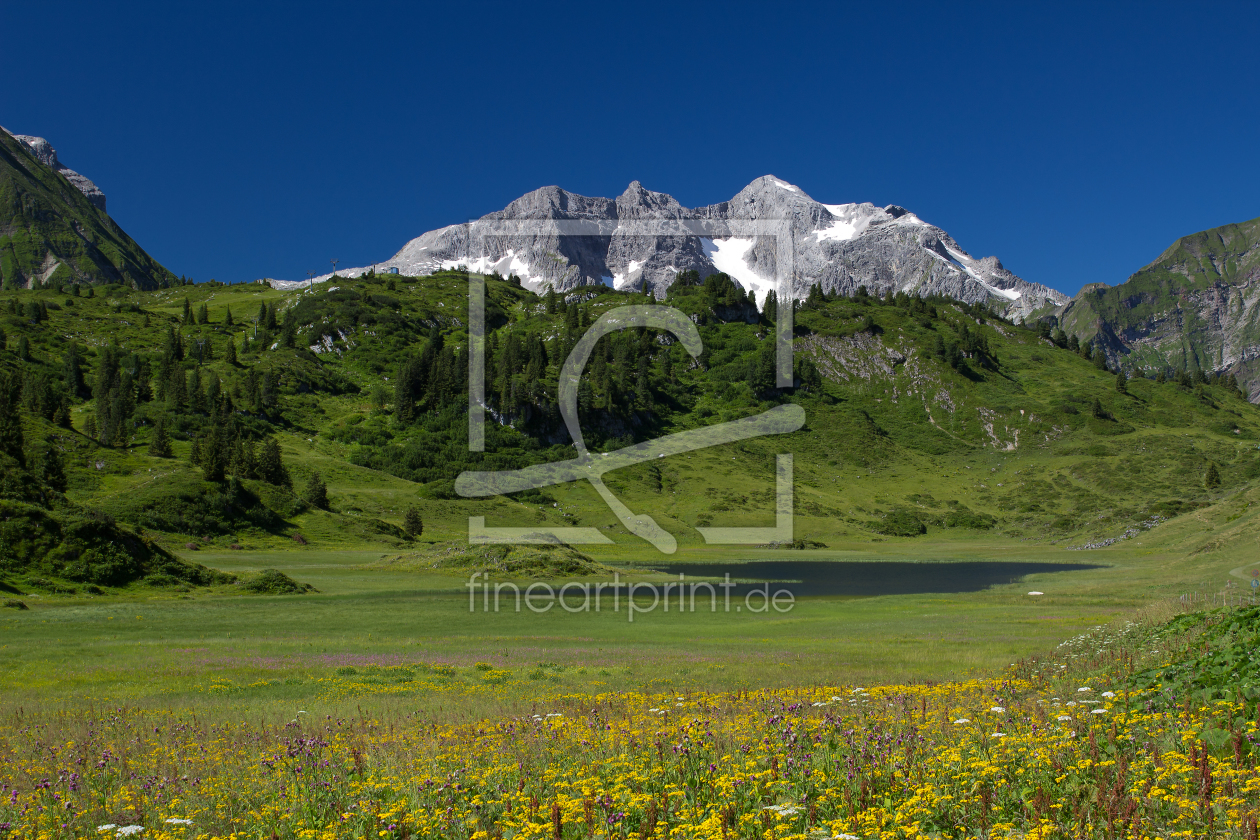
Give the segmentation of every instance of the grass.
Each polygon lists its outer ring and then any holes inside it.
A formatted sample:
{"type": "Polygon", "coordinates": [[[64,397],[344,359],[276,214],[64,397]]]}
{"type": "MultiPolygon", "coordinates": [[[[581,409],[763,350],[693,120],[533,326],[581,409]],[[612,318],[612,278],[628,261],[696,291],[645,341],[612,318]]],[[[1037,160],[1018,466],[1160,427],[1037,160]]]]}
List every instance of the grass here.
{"type": "MultiPolygon", "coordinates": [[[[13,794],[0,802],[0,830],[17,836],[72,837],[134,825],[154,837],[551,837],[871,838],[999,836],[1049,838],[1180,836],[1253,837],[1257,826],[1256,686],[1208,703],[1187,694],[1180,682],[1152,682],[1152,675],[1198,654],[1200,640],[1245,644],[1236,629],[1253,625],[1257,608],[1156,622],[1126,622],[1080,634],[1043,656],[1023,659],[982,680],[863,686],[841,679],[779,687],[764,675],[752,685],[707,689],[662,679],[638,689],[614,688],[620,661],[580,671],[585,690],[573,690],[565,662],[539,661],[526,672],[483,659],[467,665],[343,654],[316,677],[272,672],[247,684],[224,661],[190,706],[96,698],[67,712],[19,710],[0,720],[6,762],[0,765],[0,782],[13,794]]],[[[178,650],[183,664],[216,661],[213,647],[178,650]]],[[[282,660],[273,653],[256,656],[255,668],[282,660]]],[[[663,662],[637,662],[660,672],[663,662]]]]}
{"type": "MultiPolygon", "coordinates": [[[[174,459],[150,457],[143,426],[130,447],[103,447],[79,434],[91,406],[76,406],[73,432],[24,416],[27,440],[57,439],[66,454],[70,501],[149,529],[149,535],[185,558],[250,580],[281,575],[317,591],[258,595],[235,583],[200,588],[133,585],[59,593],[20,575],[10,581],[30,610],[0,608],[0,720],[18,721],[33,708],[83,721],[88,707],[205,721],[227,733],[242,720],[259,721],[257,733],[292,723],[297,712],[407,727],[420,720],[455,725],[531,714],[543,704],[587,704],[592,697],[706,693],[719,705],[744,692],[778,692],[764,702],[790,704],[836,686],[900,685],[916,697],[930,684],[991,678],[1019,660],[1152,604],[1174,604],[1183,593],[1238,593],[1249,579],[1259,538],[1260,414],[1215,386],[1196,391],[1138,380],[1118,395],[1112,378],[1077,356],[1008,326],[990,325],[1001,368],[955,371],[914,348],[964,320],[959,309],[930,327],[895,306],[866,306],[880,323],[879,344],[908,358],[885,375],[855,376],[872,354],[838,365],[858,330],[854,304],[835,302],[798,320],[811,333],[798,347],[833,372],[820,393],[792,396],[807,407],[807,427],[800,432],[683,454],[606,475],[607,486],[635,512],[647,514],[679,538],[677,555],[659,555],[622,528],[599,496],[584,481],[513,499],[460,500],[363,463],[387,450],[371,442],[383,429],[404,442],[432,432],[396,426],[368,392],[390,370],[380,353],[326,353],[317,362],[268,351],[248,362],[273,369],[294,364],[296,383],[266,422],[295,481],[292,491],[251,480],[242,484],[274,516],[229,515],[188,459],[189,442],[176,434],[174,459]],[[803,598],[785,613],[628,612],[470,612],[466,583],[471,572],[493,568],[496,581],[629,579],[661,582],[653,562],[738,564],[750,560],[892,561],[918,564],[963,561],[1090,562],[1101,569],[1036,575],[973,594],[803,598]],[[473,515],[496,527],[596,527],[612,541],[560,562],[462,551],[473,515]],[[818,548],[777,550],[705,545],[696,527],[774,524],[774,455],[794,453],[794,537],[818,548]],[[315,470],[327,484],[332,510],[314,510],[298,498],[315,470]],[[413,541],[397,530],[412,505],[423,513],[424,533],[413,541]],[[1207,462],[1219,464],[1223,485],[1209,491],[1200,481],[1207,462]],[[1096,397],[1111,418],[1090,415],[1096,397]],[[1069,550],[1122,537],[1104,548],[1069,550]]],[[[158,324],[207,301],[215,323],[186,329],[225,340],[221,309],[230,305],[239,324],[263,302],[292,302],[293,298],[260,286],[182,288],[146,295],[114,289],[53,313],[56,328],[31,332],[37,365],[52,371],[67,336],[96,347],[110,333],[131,349],[151,344],[135,312],[112,304],[139,299],[158,324]]],[[[748,415],[765,407],[742,382],[685,371],[685,401],[652,434],[748,415]]],[[[410,316],[457,314],[459,278],[444,276],[397,290],[410,316]]],[[[756,352],[754,326],[714,326],[714,368],[733,376],[743,352],[756,352]]],[[[501,289],[506,319],[545,331],[526,302],[501,289]]],[[[454,446],[462,418],[452,413],[425,422],[449,422],[454,446]]],[[[564,447],[539,445],[522,457],[549,457],[564,447]]],[[[208,364],[228,381],[241,374],[218,360],[208,364]]],[[[28,328],[10,317],[11,336],[28,328]]]]}

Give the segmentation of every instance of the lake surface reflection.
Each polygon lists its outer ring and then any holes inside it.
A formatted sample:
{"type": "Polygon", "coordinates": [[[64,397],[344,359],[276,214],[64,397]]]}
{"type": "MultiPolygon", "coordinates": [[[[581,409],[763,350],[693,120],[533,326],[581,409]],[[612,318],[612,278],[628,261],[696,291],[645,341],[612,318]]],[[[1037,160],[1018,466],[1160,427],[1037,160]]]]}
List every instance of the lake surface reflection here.
{"type": "Polygon", "coordinates": [[[721,578],[726,574],[742,582],[730,592],[735,595],[762,588],[762,581],[771,582],[771,591],[787,589],[797,596],[870,596],[903,594],[957,593],[979,591],[995,585],[1013,583],[1030,574],[1066,572],[1102,568],[1095,564],[982,561],[923,563],[889,561],[760,560],[741,563],[686,563],[654,565],[655,570],[673,575],[684,574],[689,581],[701,576],[721,578]]]}

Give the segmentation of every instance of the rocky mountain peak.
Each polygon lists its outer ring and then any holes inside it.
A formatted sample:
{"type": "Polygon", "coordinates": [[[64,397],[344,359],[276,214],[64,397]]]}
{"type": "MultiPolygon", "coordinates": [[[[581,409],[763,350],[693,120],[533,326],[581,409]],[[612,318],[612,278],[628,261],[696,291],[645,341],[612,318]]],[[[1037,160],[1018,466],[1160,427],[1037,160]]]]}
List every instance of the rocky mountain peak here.
{"type": "Polygon", "coordinates": [[[90,202],[102,211],[106,211],[106,197],[96,184],[86,177],[70,169],[59,161],[55,148],[43,137],[15,134],[0,126],[0,129],[20,142],[42,163],[62,175],[87,197],[90,202]]]}
{"type": "Polygon", "coordinates": [[[477,222],[431,231],[411,241],[382,265],[416,276],[462,265],[470,270],[519,276],[527,287],[539,292],[549,287],[564,291],[590,283],[640,289],[662,297],[679,272],[694,270],[702,275],[723,271],[763,301],[774,285],[783,235],[792,239],[792,266],[788,292],[793,298],[804,298],[812,285],[851,296],[862,285],[875,294],[897,291],[923,295],[940,294],[968,302],[984,301],[1010,316],[1019,317],[1066,303],[1066,295],[1025,281],[1005,269],[997,258],[974,259],[946,233],[897,204],[881,208],[869,203],[821,204],[795,185],[771,174],[753,180],[730,200],[689,210],[668,194],[648,190],[636,179],[615,199],[582,196],[551,185],[531,192],[482,220],[594,220],[603,223],[597,236],[562,236],[558,225],[544,224],[520,235],[484,235],[477,222]],[[783,222],[781,231],[764,235],[644,235],[642,227],[622,223],[689,218],[706,222],[783,222]]]}

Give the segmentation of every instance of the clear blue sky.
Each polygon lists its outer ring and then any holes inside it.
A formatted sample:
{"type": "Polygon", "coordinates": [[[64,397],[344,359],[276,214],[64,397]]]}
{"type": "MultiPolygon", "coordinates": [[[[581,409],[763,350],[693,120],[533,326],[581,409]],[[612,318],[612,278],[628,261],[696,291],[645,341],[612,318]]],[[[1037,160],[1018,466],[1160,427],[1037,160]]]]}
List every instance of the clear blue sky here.
{"type": "Polygon", "coordinates": [[[1181,235],[1260,215],[1259,4],[1179,4],[883,3],[349,4],[132,4],[122,11],[99,4],[12,3],[3,6],[5,80],[0,97],[0,125],[49,138],[65,163],[95,180],[107,194],[112,217],[169,269],[198,279],[304,278],[307,271],[384,260],[413,235],[490,212],[532,189],[552,183],[582,194],[617,196],[632,179],[692,206],[727,200],[755,177],[773,172],[824,202],[899,203],[948,231],[975,256],[995,255],[1022,277],[1073,293],[1086,282],[1119,283],[1181,235]]]}

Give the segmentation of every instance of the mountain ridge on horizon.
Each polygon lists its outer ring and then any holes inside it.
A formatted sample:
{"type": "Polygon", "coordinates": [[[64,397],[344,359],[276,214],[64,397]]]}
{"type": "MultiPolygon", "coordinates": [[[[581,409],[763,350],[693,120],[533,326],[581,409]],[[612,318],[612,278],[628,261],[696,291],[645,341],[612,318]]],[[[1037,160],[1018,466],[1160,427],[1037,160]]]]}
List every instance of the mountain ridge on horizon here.
{"type": "MultiPolygon", "coordinates": [[[[616,199],[583,196],[553,185],[538,188],[474,222],[447,226],[411,239],[389,260],[335,272],[338,277],[384,268],[419,276],[463,264],[471,269],[520,276],[526,288],[539,292],[549,287],[562,291],[593,284],[648,289],[659,299],[681,271],[728,274],[762,301],[775,285],[776,259],[774,237],[738,235],[740,223],[781,222],[794,245],[790,296],[802,300],[816,283],[825,291],[852,295],[860,285],[881,295],[893,290],[922,295],[942,294],[967,303],[984,302],[1007,315],[1023,317],[1067,303],[1068,295],[1014,276],[996,257],[974,258],[943,230],[897,204],[879,208],[869,202],[827,205],[812,199],[801,188],[768,174],[755,180],[728,201],[688,209],[667,193],[646,190],[637,179],[616,199]],[[633,233],[630,223],[682,224],[691,220],[706,229],[651,236],[633,233]],[[533,222],[538,226],[514,236],[484,235],[506,222],[533,222]],[[597,235],[571,236],[561,230],[563,222],[589,222],[597,235]]],[[[311,281],[274,281],[279,288],[296,288],[311,281]]],[[[326,273],[313,279],[320,283],[334,276],[326,273]]]]}

